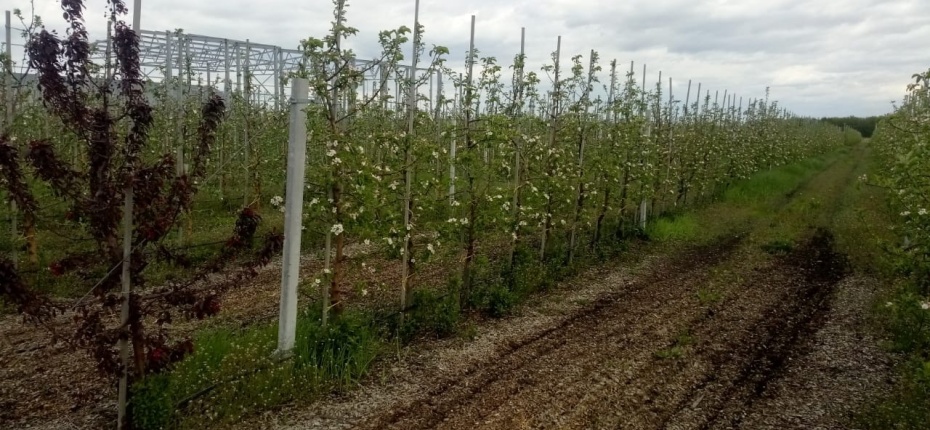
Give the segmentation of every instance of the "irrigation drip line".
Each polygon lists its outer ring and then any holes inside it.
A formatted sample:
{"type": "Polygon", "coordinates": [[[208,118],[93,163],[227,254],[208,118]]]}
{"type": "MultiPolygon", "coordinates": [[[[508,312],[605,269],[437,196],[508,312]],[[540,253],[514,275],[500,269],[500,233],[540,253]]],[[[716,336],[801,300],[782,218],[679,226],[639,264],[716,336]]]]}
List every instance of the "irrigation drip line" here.
{"type": "Polygon", "coordinates": [[[177,251],[196,248],[216,245],[223,244],[227,242],[226,240],[221,240],[219,241],[203,242],[203,243],[187,245],[168,249],[166,250],[173,251],[177,251]]]}
{"type": "MultiPolygon", "coordinates": [[[[176,403],[175,408],[178,410],[186,408],[191,402],[207,395],[219,387],[235,382],[241,379],[264,370],[270,369],[274,365],[278,365],[295,358],[295,354],[287,354],[289,355],[278,356],[274,358],[272,364],[268,364],[260,366],[208,385],[176,403]]],[[[421,303],[416,303],[403,309],[388,314],[373,318],[372,322],[382,322],[387,319],[405,312],[408,312],[421,306],[421,303]]],[[[437,297],[439,299],[449,297],[452,293],[448,292],[437,297]]]]}
{"type": "MultiPolygon", "coordinates": [[[[193,401],[208,394],[221,386],[229,384],[255,373],[271,368],[271,365],[263,365],[235,375],[223,380],[215,382],[201,389],[176,403],[176,409],[184,409],[193,401]]],[[[374,322],[380,322],[383,317],[385,319],[414,309],[420,306],[420,304],[414,304],[402,310],[391,313],[381,317],[373,319],[374,322]]],[[[292,353],[278,358],[271,364],[276,365],[293,359],[295,357],[292,353]]],[[[448,297],[451,293],[446,293],[437,298],[443,298],[448,297]]]]}
{"type": "MultiPolygon", "coordinates": [[[[94,241],[95,239],[91,237],[83,238],[76,238],[63,233],[59,230],[53,228],[45,227],[41,230],[49,232],[61,238],[74,242],[83,242],[94,241]]],[[[39,217],[39,219],[50,219],[45,217],[39,217]]]]}
{"type": "MultiPolygon", "coordinates": [[[[390,313],[377,316],[371,321],[375,322],[383,322],[393,317],[419,308],[422,304],[416,302],[402,309],[396,310],[390,313]]],[[[452,292],[447,292],[436,297],[436,299],[444,299],[452,295],[452,292]]]]}
{"type": "MultiPolygon", "coordinates": [[[[229,384],[246,377],[264,370],[270,369],[272,365],[263,365],[248,370],[220,381],[215,382],[201,389],[176,403],[175,408],[177,410],[186,408],[191,402],[210,393],[218,387],[229,384]]],[[[294,358],[294,354],[290,354],[274,359],[272,364],[275,365],[288,361],[294,358]]]]}
{"type": "MultiPolygon", "coordinates": [[[[109,277],[116,269],[121,267],[125,263],[126,259],[124,258],[120,260],[120,262],[115,264],[94,286],[83,295],[72,305],[71,310],[76,309],[84,300],[87,297],[109,277]]],[[[129,254],[131,255],[148,241],[143,240],[133,248],[129,254]]]]}

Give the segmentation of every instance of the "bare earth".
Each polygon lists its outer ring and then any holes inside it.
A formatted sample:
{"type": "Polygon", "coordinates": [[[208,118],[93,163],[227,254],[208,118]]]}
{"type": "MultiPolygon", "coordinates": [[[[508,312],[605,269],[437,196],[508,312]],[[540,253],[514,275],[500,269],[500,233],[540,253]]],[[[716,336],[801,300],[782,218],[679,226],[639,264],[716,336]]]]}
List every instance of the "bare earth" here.
{"type": "Polygon", "coordinates": [[[476,429],[569,428],[692,429],[740,428],[753,429],[847,429],[849,412],[887,387],[890,361],[870,336],[862,316],[874,287],[869,279],[845,274],[842,259],[829,250],[829,238],[819,235],[789,255],[760,262],[745,258],[740,237],[707,247],[694,248],[673,258],[648,259],[638,275],[619,268],[604,268],[585,277],[575,287],[526,306],[522,315],[509,320],[493,322],[475,342],[445,341],[419,349],[389,365],[369,383],[346,396],[266,414],[241,426],[247,428],[476,429]]]}
{"type": "MultiPolygon", "coordinates": [[[[240,429],[601,429],[848,429],[850,417],[865,401],[890,389],[892,358],[883,350],[864,320],[878,281],[850,271],[843,256],[834,253],[832,236],[828,230],[813,229],[788,253],[771,255],[761,251],[751,233],[768,227],[758,222],[710,244],[674,251],[658,250],[635,261],[616,262],[589,271],[573,281],[523,304],[512,317],[480,322],[475,338],[418,342],[397,351],[397,356],[380,361],[360,387],[310,404],[292,405],[260,414],[237,424],[240,429]]],[[[41,330],[24,327],[5,317],[0,325],[0,428],[108,428],[113,409],[113,388],[100,385],[88,369],[86,354],[49,343],[41,330]]],[[[273,317],[277,299],[277,268],[270,266],[248,290],[231,294],[221,320],[263,320],[273,317]]],[[[822,197],[831,209],[854,173],[851,163],[816,178],[788,199],[822,197]]]]}

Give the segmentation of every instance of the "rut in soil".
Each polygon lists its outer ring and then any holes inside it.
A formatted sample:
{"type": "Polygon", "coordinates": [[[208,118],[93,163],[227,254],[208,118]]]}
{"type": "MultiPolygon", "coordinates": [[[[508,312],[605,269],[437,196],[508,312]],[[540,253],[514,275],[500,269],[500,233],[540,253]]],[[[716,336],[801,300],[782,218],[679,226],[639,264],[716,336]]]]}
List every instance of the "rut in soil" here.
{"type": "Polygon", "coordinates": [[[819,328],[836,285],[847,273],[845,258],[834,251],[832,234],[819,228],[810,238],[768,266],[742,268],[747,277],[719,305],[704,308],[693,303],[696,292],[708,283],[714,268],[738,258],[742,237],[685,252],[630,286],[604,296],[555,327],[501,349],[491,360],[475,364],[457,378],[440,381],[428,394],[362,424],[359,428],[671,428],[682,429],[739,428],[742,418],[764,394],[769,383],[780,376],[792,359],[804,353],[806,339],[819,328]],[[677,332],[700,339],[681,361],[658,357],[655,352],[674,344],[677,332]]]}

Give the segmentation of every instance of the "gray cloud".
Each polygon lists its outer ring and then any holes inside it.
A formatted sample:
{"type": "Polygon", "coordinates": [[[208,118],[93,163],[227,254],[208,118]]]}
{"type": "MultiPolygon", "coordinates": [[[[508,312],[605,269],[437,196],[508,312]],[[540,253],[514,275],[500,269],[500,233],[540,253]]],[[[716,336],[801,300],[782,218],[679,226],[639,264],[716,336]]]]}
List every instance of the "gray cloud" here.
{"type": "MultiPolygon", "coordinates": [[[[526,27],[528,66],[537,70],[548,61],[558,35],[562,35],[563,61],[567,64],[570,56],[598,50],[605,70],[600,81],[607,82],[608,61],[616,58],[624,71],[635,60],[637,76],[643,63],[648,64],[647,80],[654,83],[661,69],[667,87],[667,76],[673,77],[675,95],[683,100],[689,78],[712,92],[725,90],[746,98],[763,97],[766,86],[771,88],[772,97],[797,114],[816,116],[883,114],[891,109],[890,101],[899,99],[912,74],[929,68],[926,43],[930,38],[930,18],[918,0],[822,0],[815,2],[796,0],[745,1],[707,0],[607,0],[471,1],[421,0],[420,18],[426,29],[426,43],[450,47],[449,66],[462,68],[468,44],[470,14],[477,15],[476,46],[483,56],[493,56],[507,66],[519,49],[520,27],[526,27]]],[[[253,41],[293,48],[307,36],[322,37],[333,19],[331,1],[296,2],[280,0],[211,2],[194,0],[143,0],[142,28],[157,30],[181,28],[190,33],[253,41]]],[[[414,1],[350,0],[348,23],[360,32],[346,43],[364,59],[377,55],[376,32],[404,25],[412,27],[414,1]]],[[[95,37],[103,38],[105,1],[89,1],[88,23],[95,37]]],[[[62,28],[58,3],[50,0],[36,0],[39,13],[51,28],[62,28]]]]}

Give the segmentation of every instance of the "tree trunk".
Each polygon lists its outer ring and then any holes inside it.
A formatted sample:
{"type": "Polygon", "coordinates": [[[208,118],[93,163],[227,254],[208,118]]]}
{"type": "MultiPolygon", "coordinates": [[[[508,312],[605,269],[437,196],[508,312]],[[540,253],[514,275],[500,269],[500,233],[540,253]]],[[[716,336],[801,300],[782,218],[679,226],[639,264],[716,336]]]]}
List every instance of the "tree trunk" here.
{"type": "MultiPolygon", "coordinates": [[[[332,276],[330,292],[330,301],[334,315],[340,315],[344,307],[345,292],[342,284],[344,256],[344,239],[345,233],[343,232],[335,236],[335,254],[332,265],[332,276]]],[[[341,195],[341,187],[337,179],[332,185],[332,189],[333,204],[336,209],[335,218],[337,224],[342,224],[341,195]]]]}
{"type": "Polygon", "coordinates": [[[604,197],[599,215],[596,222],[595,231],[591,245],[591,248],[594,249],[600,241],[601,239],[603,222],[606,216],[608,204],[609,204],[610,193],[611,189],[608,182],[604,189],[604,197]]]}

